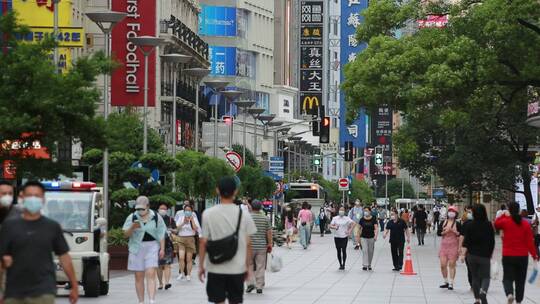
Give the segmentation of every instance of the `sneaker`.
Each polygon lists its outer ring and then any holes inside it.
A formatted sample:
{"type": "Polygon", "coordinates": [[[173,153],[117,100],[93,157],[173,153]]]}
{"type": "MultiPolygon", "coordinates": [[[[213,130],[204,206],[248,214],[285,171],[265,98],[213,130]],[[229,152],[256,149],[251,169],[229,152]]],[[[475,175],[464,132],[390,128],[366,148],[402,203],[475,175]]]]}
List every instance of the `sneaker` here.
{"type": "Polygon", "coordinates": [[[449,284],[448,286],[448,290],[454,290],[453,285],[454,284],[449,284]]]}
{"type": "Polygon", "coordinates": [[[362,267],[363,272],[364,271],[367,271],[368,268],[366,267],[362,267]]]}
{"type": "Polygon", "coordinates": [[[186,279],[189,283],[191,280],[191,276],[187,275],[189,276],[186,276],[186,279]]]}
{"type": "Polygon", "coordinates": [[[345,268],[345,266],[343,265],[339,267],[339,270],[344,270],[345,268]]]}
{"type": "Polygon", "coordinates": [[[508,304],[512,304],[514,301],[514,296],[513,294],[509,294],[507,297],[507,302],[508,304]]]}
{"type": "Polygon", "coordinates": [[[157,302],[154,300],[150,300],[149,302],[150,304],[154,304],[157,302]]]}
{"type": "Polygon", "coordinates": [[[368,271],[372,271],[373,270],[371,266],[369,266],[368,269],[368,271]]]}
{"type": "Polygon", "coordinates": [[[395,272],[400,271],[398,268],[395,268],[391,270],[395,272]]]}
{"type": "Polygon", "coordinates": [[[354,250],[359,250],[360,246],[357,244],[354,248],[354,250]]]}
{"type": "Polygon", "coordinates": [[[165,286],[165,290],[167,290],[171,288],[173,286],[170,284],[166,284],[165,286]]]}
{"type": "Polygon", "coordinates": [[[445,284],[438,286],[441,288],[449,288],[449,283],[445,283],[445,284]]]}
{"type": "Polygon", "coordinates": [[[160,290],[163,290],[163,286],[160,286],[156,289],[160,290]]]}
{"type": "Polygon", "coordinates": [[[261,289],[257,289],[256,293],[257,291],[257,294],[262,294],[263,292],[263,290],[261,289]]]}
{"type": "Polygon", "coordinates": [[[255,288],[255,286],[253,285],[248,285],[246,289],[246,293],[248,293],[252,292],[255,288]]]}

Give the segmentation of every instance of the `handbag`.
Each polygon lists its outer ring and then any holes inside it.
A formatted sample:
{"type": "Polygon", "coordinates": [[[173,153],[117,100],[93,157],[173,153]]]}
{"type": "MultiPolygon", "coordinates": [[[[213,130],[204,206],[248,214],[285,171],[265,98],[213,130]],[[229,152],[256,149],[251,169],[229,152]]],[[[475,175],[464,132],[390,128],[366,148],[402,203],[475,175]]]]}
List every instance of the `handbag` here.
{"type": "Polygon", "coordinates": [[[492,259],[491,261],[490,270],[490,276],[492,280],[497,280],[499,275],[500,267],[499,262],[495,260],[492,259]]]}
{"type": "Polygon", "coordinates": [[[279,256],[275,254],[271,254],[272,258],[270,268],[271,272],[278,272],[282,269],[283,263],[282,258],[279,256]]]}
{"type": "Polygon", "coordinates": [[[217,240],[209,240],[206,245],[207,250],[209,259],[211,263],[216,264],[221,264],[230,260],[233,259],[236,254],[238,247],[239,234],[239,230],[241,222],[242,212],[241,208],[239,206],[239,214],[236,229],[234,233],[224,238],[217,240]]]}

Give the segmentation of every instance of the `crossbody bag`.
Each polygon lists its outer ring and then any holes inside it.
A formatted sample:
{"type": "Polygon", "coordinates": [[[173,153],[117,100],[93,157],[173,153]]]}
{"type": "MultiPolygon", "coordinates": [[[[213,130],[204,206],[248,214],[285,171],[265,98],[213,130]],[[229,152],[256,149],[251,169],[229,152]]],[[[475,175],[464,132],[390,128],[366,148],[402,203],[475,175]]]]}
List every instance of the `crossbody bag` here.
{"type": "Polygon", "coordinates": [[[206,251],[207,249],[209,259],[212,264],[221,264],[230,260],[234,258],[238,249],[239,235],[239,231],[241,222],[242,212],[241,208],[239,206],[239,214],[236,229],[234,233],[224,238],[217,240],[208,240],[206,246],[206,251]]]}

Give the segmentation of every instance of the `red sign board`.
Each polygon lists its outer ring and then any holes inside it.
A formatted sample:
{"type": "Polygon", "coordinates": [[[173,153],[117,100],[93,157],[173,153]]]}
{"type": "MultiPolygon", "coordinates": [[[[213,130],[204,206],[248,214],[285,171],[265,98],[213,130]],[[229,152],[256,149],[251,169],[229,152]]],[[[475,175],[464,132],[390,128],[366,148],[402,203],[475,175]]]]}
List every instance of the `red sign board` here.
{"type": "MultiPolygon", "coordinates": [[[[132,43],[128,41],[128,38],[140,36],[156,36],[156,0],[135,1],[131,0],[113,0],[112,3],[112,10],[127,13],[127,17],[113,28],[112,35],[112,53],[114,58],[120,62],[121,66],[115,70],[111,78],[111,104],[114,106],[144,106],[144,58],[142,52],[132,43]]],[[[156,53],[155,51],[149,56],[148,73],[148,106],[152,107],[155,106],[156,78],[156,53]]]]}
{"type": "Polygon", "coordinates": [[[338,182],[339,186],[339,188],[344,189],[344,188],[348,188],[349,186],[349,180],[346,178],[340,178],[338,182]]]}
{"type": "Polygon", "coordinates": [[[447,26],[448,22],[448,15],[427,15],[426,19],[418,20],[417,20],[419,28],[443,28],[447,26]]]}
{"type": "Polygon", "coordinates": [[[239,172],[243,165],[243,160],[241,156],[237,153],[233,151],[230,151],[226,153],[225,157],[229,164],[235,171],[235,172],[239,172]]]}

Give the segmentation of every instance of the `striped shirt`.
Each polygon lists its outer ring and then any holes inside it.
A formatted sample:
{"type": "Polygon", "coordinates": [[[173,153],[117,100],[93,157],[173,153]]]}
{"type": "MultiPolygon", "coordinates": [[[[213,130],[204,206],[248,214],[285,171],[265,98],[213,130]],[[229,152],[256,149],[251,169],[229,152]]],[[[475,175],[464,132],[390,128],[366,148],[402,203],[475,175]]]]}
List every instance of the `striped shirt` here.
{"type": "Polygon", "coordinates": [[[263,213],[257,212],[252,212],[251,215],[257,229],[257,232],[251,236],[252,245],[252,249],[257,250],[266,249],[267,243],[267,231],[271,230],[271,226],[269,220],[263,213]]]}

